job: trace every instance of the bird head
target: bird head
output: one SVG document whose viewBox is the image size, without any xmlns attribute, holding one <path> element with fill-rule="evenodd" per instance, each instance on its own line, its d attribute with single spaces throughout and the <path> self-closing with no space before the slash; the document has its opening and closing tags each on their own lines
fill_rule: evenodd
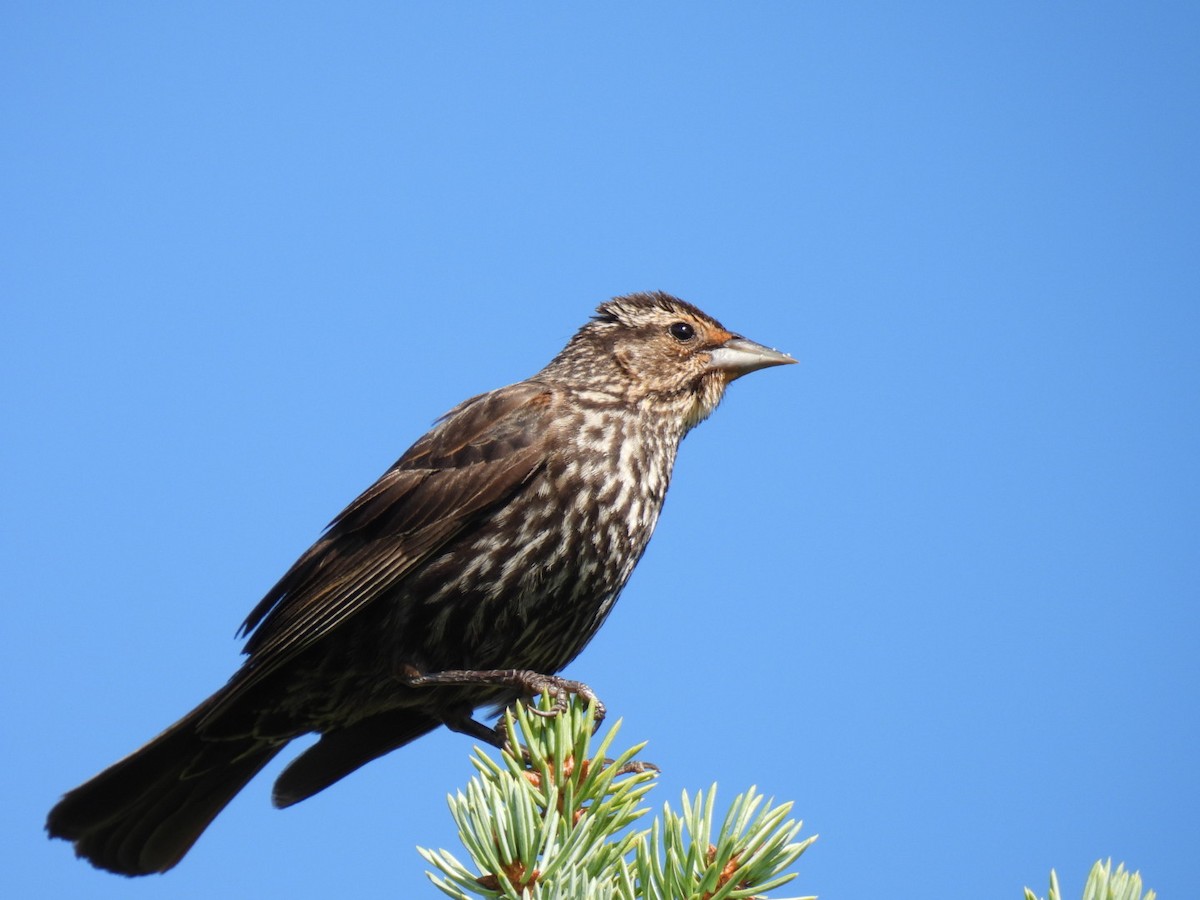
<svg viewBox="0 0 1200 900">
<path fill-rule="evenodd" d="M 729 382 L 756 369 L 796 362 L 793 358 L 726 329 L 721 323 L 691 304 L 662 292 L 626 294 L 601 304 L 592 320 L 579 331 L 545 371 L 583 388 L 617 395 L 630 402 L 672 406 L 682 413 L 685 432 L 707 416 L 717 407 Z"/>
</svg>

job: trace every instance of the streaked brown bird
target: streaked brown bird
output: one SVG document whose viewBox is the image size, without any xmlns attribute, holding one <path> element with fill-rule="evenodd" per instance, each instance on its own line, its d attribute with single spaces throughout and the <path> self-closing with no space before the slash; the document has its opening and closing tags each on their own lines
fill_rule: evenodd
<svg viewBox="0 0 1200 900">
<path fill-rule="evenodd" d="M 441 726 L 497 744 L 497 732 L 473 718 L 474 710 L 538 692 L 592 694 L 585 685 L 554 676 L 579 653 L 599 629 L 647 545 L 661 509 L 681 438 L 715 409 L 731 381 L 756 369 L 794 362 L 793 358 L 746 339 L 684 301 L 662 293 L 639 293 L 606 301 L 547 366 L 527 380 L 469 399 L 449 412 L 340 515 L 255 607 L 242 626 L 247 658 L 227 684 L 159 736 L 64 796 L 47 817 L 49 835 L 74 842 L 76 853 L 100 868 L 131 876 L 166 871 L 178 863 L 217 814 L 290 740 L 315 731 L 321 739 L 284 769 L 273 789 L 273 804 L 283 808 L 313 795 L 359 767 Z"/>
</svg>

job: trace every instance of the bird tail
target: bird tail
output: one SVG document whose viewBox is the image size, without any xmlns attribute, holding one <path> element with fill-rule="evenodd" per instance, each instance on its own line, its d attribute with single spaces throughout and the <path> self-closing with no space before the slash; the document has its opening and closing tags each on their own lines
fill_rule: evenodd
<svg viewBox="0 0 1200 900">
<path fill-rule="evenodd" d="M 128 876 L 165 872 L 177 864 L 220 811 L 281 750 L 283 742 L 266 742 L 248 736 L 221 740 L 201 737 L 198 727 L 211 705 L 207 701 L 154 739 L 69 793 L 51 810 L 45 827 L 51 836 L 74 842 L 76 854 L 97 867 Z"/>
</svg>

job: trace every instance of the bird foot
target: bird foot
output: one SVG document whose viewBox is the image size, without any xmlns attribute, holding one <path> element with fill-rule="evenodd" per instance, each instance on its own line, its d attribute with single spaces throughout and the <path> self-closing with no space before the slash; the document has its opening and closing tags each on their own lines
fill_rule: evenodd
<svg viewBox="0 0 1200 900">
<path fill-rule="evenodd" d="M 554 697 L 554 705 L 549 711 L 529 707 L 530 712 L 543 717 L 555 717 L 567 709 L 569 696 L 573 694 L 594 706 L 594 730 L 598 729 L 606 714 L 605 707 L 593 690 L 585 683 L 529 670 L 512 669 L 500 670 L 450 670 L 425 674 L 410 666 L 405 666 L 402 675 L 404 682 L 413 687 L 475 684 L 518 688 L 527 696 L 546 694 Z"/>
<path fill-rule="evenodd" d="M 648 772 L 660 773 L 661 769 L 658 765 L 648 761 L 638 760 L 632 760 L 619 767 L 616 771 L 616 775 L 637 774 Z M 610 759 L 606 759 L 605 764 L 612 764 L 614 761 Z"/>
</svg>

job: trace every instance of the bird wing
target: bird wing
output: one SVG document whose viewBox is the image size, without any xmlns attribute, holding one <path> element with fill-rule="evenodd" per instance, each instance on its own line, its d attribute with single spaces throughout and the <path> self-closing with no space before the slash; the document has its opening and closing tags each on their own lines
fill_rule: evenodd
<svg viewBox="0 0 1200 900">
<path fill-rule="evenodd" d="M 470 525 L 513 496 L 542 467 L 552 436 L 549 424 L 555 394 L 543 385 L 525 382 L 470 399 L 447 414 L 370 487 L 335 518 L 323 536 L 289 570 L 246 618 L 240 633 L 250 634 L 244 651 L 250 656 L 229 687 L 246 688 L 317 642 L 391 588 Z"/>
</svg>

